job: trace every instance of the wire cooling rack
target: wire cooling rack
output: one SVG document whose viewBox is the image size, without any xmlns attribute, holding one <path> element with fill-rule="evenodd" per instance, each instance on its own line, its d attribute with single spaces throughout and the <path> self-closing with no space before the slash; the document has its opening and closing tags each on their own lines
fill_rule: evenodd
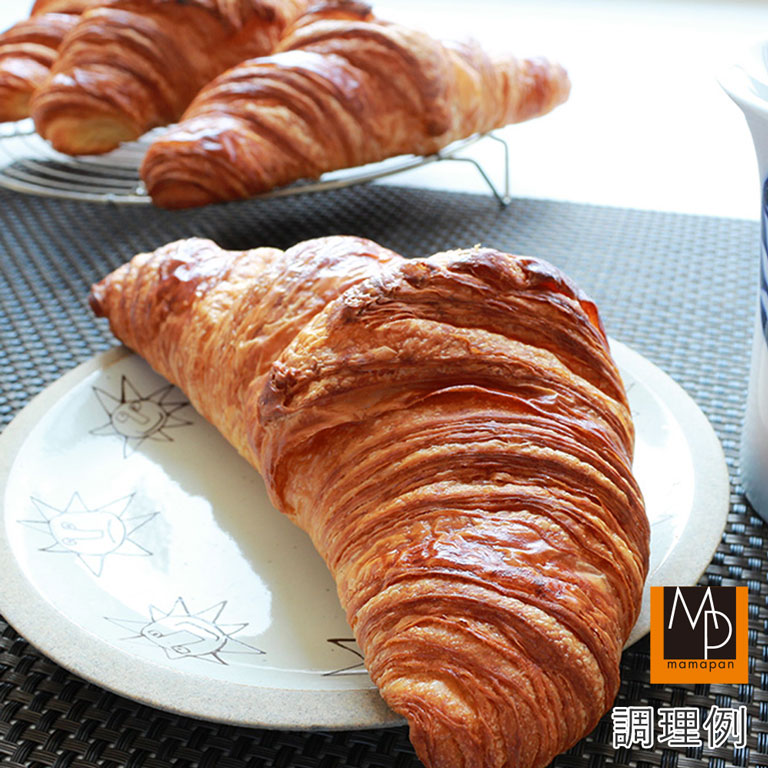
<svg viewBox="0 0 768 768">
<path fill-rule="evenodd" d="M 151 200 L 139 175 L 139 167 L 152 141 L 165 129 L 159 128 L 104 155 L 73 157 L 56 152 L 35 130 L 31 119 L 11 123 L 0 123 L 0 187 L 27 194 L 92 202 L 147 205 Z M 453 143 L 435 154 L 427 156 L 402 155 L 373 164 L 326 173 L 316 181 L 303 181 L 265 193 L 260 198 L 274 198 L 330 190 L 369 182 L 440 161 L 466 162 L 475 166 L 499 204 L 505 207 L 509 202 L 509 151 L 505 140 L 494 134 L 481 134 Z M 460 156 L 461 151 L 483 139 L 493 140 L 504 148 L 504 186 L 501 192 L 483 166 L 475 158 Z"/>
</svg>

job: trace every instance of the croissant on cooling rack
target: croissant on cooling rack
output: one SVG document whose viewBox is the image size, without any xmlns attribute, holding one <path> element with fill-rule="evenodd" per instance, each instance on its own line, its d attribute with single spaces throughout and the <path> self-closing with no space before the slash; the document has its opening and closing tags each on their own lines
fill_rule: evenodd
<svg viewBox="0 0 768 768">
<path fill-rule="evenodd" d="M 46 78 L 64 37 L 78 22 L 80 14 L 89 7 L 97 4 L 101 0 L 37 0 L 32 9 L 30 18 L 18 23 L 0 35 L 0 122 L 18 120 L 29 117 L 29 101 L 32 94 Z"/>
<path fill-rule="evenodd" d="M 562 67 L 541 59 L 490 58 L 477 44 L 443 44 L 416 30 L 376 19 L 360 4 L 329 19 L 318 13 L 307 23 L 300 22 L 280 44 L 280 52 L 271 57 L 249 60 L 225 72 L 201 91 L 184 114 L 180 123 L 153 142 L 140 171 L 153 200 L 163 207 L 178 208 L 249 197 L 302 178 L 315 178 L 324 172 L 369 163 L 400 154 L 430 155 L 455 140 L 544 114 L 568 98 L 569 82 Z"/>
<path fill-rule="evenodd" d="M 114 334 L 187 393 L 191 401 L 263 475 L 275 506 L 308 532 L 336 580 L 338 592 L 373 679 L 388 705 L 408 719 L 412 742 L 427 768 L 525 768 L 543 766 L 591 730 L 613 701 L 619 681 L 619 655 L 637 616 L 647 567 L 649 530 L 639 489 L 630 471 L 634 434 L 626 397 L 595 307 L 568 279 L 546 262 L 477 247 L 409 261 L 365 239 L 332 237 L 302 243 L 285 252 L 269 248 L 227 253 L 208 240 L 186 240 L 134 258 L 92 288 L 91 303 L 97 314 L 108 317 Z"/>
<path fill-rule="evenodd" d="M 38 132 L 58 150 L 72 155 L 107 153 L 122 142 L 135 139 L 150 129 L 177 120 L 199 89 L 227 68 L 247 58 L 271 52 L 286 29 L 305 8 L 308 0 L 111 0 L 103 0 L 98 6 L 83 15 L 64 43 L 47 79 L 34 94 L 30 107 Z"/>
</svg>

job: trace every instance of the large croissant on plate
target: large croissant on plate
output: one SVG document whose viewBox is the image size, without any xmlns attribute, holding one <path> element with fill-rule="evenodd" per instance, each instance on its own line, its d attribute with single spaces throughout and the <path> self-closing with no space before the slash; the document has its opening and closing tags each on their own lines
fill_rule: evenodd
<svg viewBox="0 0 768 768">
<path fill-rule="evenodd" d="M 345 17 L 324 18 L 321 13 L 296 25 L 273 56 L 253 59 L 228 70 L 203 89 L 188 108 L 179 124 L 153 142 L 140 172 L 154 201 L 161 206 L 176 208 L 249 197 L 302 178 L 314 178 L 327 171 L 366 164 L 401 154 L 430 155 L 453 141 L 547 113 L 567 98 L 570 85 L 564 69 L 543 59 L 492 58 L 475 43 L 444 44 L 418 31 L 374 18 L 364 6 L 352 7 Z"/>
<path fill-rule="evenodd" d="M 56 149 L 71 155 L 109 152 L 124 141 L 136 139 L 151 128 L 176 121 L 201 87 L 227 68 L 249 57 L 270 54 L 289 25 L 305 10 L 307 0 L 113 0 L 102 0 L 98 7 L 86 12 L 66 39 L 48 77 L 35 94 L 30 105 L 38 132 L 52 143 Z"/>
<path fill-rule="evenodd" d="M 36 0 L 29 19 L 19 22 L 0 35 L 0 122 L 23 119 L 29 116 L 29 103 L 32 93 L 42 84 L 49 72 L 64 37 L 77 24 L 80 14 L 89 7 L 97 4 L 101 0 Z"/>
<path fill-rule="evenodd" d="M 228 253 L 207 240 L 187 240 L 138 256 L 93 287 L 90 301 L 97 314 L 108 316 L 114 334 L 185 391 L 192 402 L 264 476 L 274 504 L 308 533 L 336 580 L 338 592 L 373 679 L 389 706 L 408 720 L 412 742 L 427 768 L 525 768 L 542 766 L 591 730 L 613 701 L 619 681 L 619 656 L 638 612 L 647 565 L 649 533 L 641 496 L 630 469 L 634 435 L 626 397 L 595 307 L 567 278 L 546 262 L 478 247 L 409 261 L 369 241 L 349 236 L 303 242 L 285 252 L 268 248 Z"/>
</svg>

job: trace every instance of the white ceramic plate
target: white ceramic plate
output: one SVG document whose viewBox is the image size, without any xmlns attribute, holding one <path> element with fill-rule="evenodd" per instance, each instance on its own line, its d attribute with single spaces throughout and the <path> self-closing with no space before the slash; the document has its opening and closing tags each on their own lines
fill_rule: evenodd
<svg viewBox="0 0 768 768">
<path fill-rule="evenodd" d="M 186 399 L 128 350 L 118 349 L 102 354 L 63 377 L 34 400 L 0 436 L 0 491 L 3 501 L 0 535 L 3 582 L 0 611 L 23 636 L 52 658 L 79 675 L 122 694 L 170 711 L 239 724 L 299 729 L 374 727 L 402 722 L 383 703 L 365 671 L 328 572 L 306 536 L 270 506 L 261 478 L 187 403 Z M 637 430 L 636 473 L 645 496 L 652 525 L 651 584 L 695 584 L 721 538 L 728 508 L 728 478 L 721 449 L 710 425 L 693 402 L 666 374 L 618 342 L 613 349 L 629 392 Z M 648 632 L 650 618 L 645 608 L 630 643 Z"/>
</svg>

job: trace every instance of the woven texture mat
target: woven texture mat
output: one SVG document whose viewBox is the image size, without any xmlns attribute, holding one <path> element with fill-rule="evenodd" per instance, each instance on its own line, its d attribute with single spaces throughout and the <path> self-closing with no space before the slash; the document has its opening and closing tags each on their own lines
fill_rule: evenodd
<svg viewBox="0 0 768 768">
<path fill-rule="evenodd" d="M 482 242 L 504 250 L 544 257 L 566 270 L 599 304 L 608 331 L 663 368 L 682 385 L 706 413 L 723 443 L 733 483 L 727 531 L 702 583 L 750 586 L 750 684 L 738 686 L 650 686 L 647 639 L 624 653 L 619 704 L 664 707 L 748 706 L 750 728 L 747 748 L 612 750 L 609 716 L 588 737 L 554 762 L 558 767 L 595 768 L 604 765 L 723 768 L 728 765 L 768 765 L 768 648 L 766 644 L 768 552 L 763 524 L 745 502 L 738 484 L 738 442 L 745 397 L 757 270 L 758 224 L 749 222 L 518 199 L 502 211 L 491 198 L 374 185 L 303 197 L 173 213 L 144 208 L 120 208 L 29 198 L 0 191 L 0 424 L 6 424 L 29 399 L 67 370 L 115 343 L 104 323 L 93 319 L 85 301 L 89 285 L 136 253 L 177 238 L 194 235 L 210 237 L 225 247 L 288 246 L 308 237 L 338 233 L 367 236 L 409 257 Z M 407 767 L 419 765 L 403 728 L 356 732 L 291 733 L 225 726 L 169 714 L 134 703 L 77 678 L 45 658 L 0 619 L 0 766 L 17 767 L 103 768 L 257 768 Z"/>
</svg>

